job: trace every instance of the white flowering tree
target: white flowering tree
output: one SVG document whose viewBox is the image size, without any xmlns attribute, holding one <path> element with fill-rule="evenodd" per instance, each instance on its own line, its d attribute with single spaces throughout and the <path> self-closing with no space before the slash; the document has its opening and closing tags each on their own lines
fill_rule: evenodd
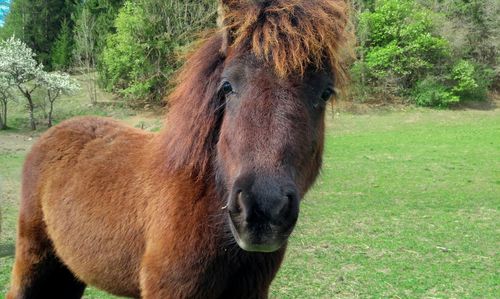
<svg viewBox="0 0 500 299">
<path fill-rule="evenodd" d="M 23 42 L 13 36 L 11 38 L 1 41 L 0 42 L 0 76 L 6 76 L 27 100 L 28 104 L 30 125 L 33 130 L 36 130 L 36 124 L 34 116 L 34 111 L 35 107 L 32 96 L 34 91 L 41 86 L 41 79 L 45 73 L 43 70 L 43 65 L 36 62 L 35 58 L 36 54 Z"/>
<path fill-rule="evenodd" d="M 52 72 L 50 73 L 44 73 L 39 79 L 39 83 L 45 88 L 47 92 L 47 96 L 46 98 L 49 104 L 48 119 L 48 127 L 52 127 L 52 118 L 53 108 L 54 102 L 58 99 L 60 95 L 65 94 L 73 93 L 80 89 L 79 84 L 66 73 L 60 72 Z"/>
</svg>

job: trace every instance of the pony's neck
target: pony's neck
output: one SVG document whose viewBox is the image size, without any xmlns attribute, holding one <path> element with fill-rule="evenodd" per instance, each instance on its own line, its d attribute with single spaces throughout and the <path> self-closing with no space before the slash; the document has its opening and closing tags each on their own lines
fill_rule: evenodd
<svg viewBox="0 0 500 299">
<path fill-rule="evenodd" d="M 169 173 L 183 173 L 197 180 L 205 179 L 212 167 L 212 160 L 217 140 L 223 110 L 217 96 L 217 90 L 220 79 L 224 57 L 220 52 L 222 41 L 221 35 L 215 35 L 203 43 L 189 58 L 177 78 L 178 85 L 169 98 L 170 108 L 164 130 L 160 134 L 159 152 L 162 166 Z"/>
</svg>

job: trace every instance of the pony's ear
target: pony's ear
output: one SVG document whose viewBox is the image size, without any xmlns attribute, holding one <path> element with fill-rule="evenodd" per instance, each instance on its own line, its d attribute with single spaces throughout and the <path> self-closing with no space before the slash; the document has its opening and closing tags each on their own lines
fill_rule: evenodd
<svg viewBox="0 0 500 299">
<path fill-rule="evenodd" d="M 226 15 L 226 12 L 228 8 L 228 5 L 227 5 L 229 1 L 225 0 L 219 0 L 218 3 L 218 7 L 217 11 L 218 15 L 217 20 L 217 25 L 220 29 L 221 28 L 224 26 L 224 19 Z"/>
<path fill-rule="evenodd" d="M 232 34 L 231 34 L 230 30 L 227 26 L 226 17 L 227 17 L 227 13 L 231 8 L 235 1 L 227 0 L 219 0 L 218 3 L 218 12 L 217 25 L 220 29 L 222 33 L 222 45 L 220 50 L 222 54 L 226 54 L 229 46 L 231 43 Z"/>
</svg>

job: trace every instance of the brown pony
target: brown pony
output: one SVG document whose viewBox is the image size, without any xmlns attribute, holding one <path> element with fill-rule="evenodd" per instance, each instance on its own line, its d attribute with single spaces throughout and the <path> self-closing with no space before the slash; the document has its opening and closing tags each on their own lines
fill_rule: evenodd
<svg viewBox="0 0 500 299">
<path fill-rule="evenodd" d="M 212 34 L 189 58 L 178 78 L 178 86 L 170 97 L 171 108 L 163 131 L 156 135 L 128 127 L 109 119 L 88 117 L 66 121 L 46 132 L 33 147 L 24 165 L 22 196 L 15 261 L 8 298 L 80 298 L 86 286 L 91 285 L 117 295 L 138 298 L 267 298 L 269 287 L 282 261 L 288 238 L 297 221 L 300 200 L 313 183 L 320 169 L 324 135 L 325 104 L 344 79 L 339 53 L 347 39 L 347 4 L 341 0 L 284 0 L 246 1 L 226 0 L 221 3 L 220 29 Z"/>
</svg>

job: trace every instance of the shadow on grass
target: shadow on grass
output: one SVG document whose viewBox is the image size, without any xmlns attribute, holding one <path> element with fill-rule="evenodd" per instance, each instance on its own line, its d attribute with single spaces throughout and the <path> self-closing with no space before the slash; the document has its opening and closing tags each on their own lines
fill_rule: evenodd
<svg viewBox="0 0 500 299">
<path fill-rule="evenodd" d="M 0 258 L 14 256 L 15 249 L 15 245 L 14 243 L 10 243 L 8 244 L 0 244 Z"/>
<path fill-rule="evenodd" d="M 497 109 L 499 104 L 500 96 L 499 99 L 490 99 L 482 101 L 465 101 L 456 106 L 451 108 L 453 110 L 475 110 L 488 111 Z"/>
</svg>

